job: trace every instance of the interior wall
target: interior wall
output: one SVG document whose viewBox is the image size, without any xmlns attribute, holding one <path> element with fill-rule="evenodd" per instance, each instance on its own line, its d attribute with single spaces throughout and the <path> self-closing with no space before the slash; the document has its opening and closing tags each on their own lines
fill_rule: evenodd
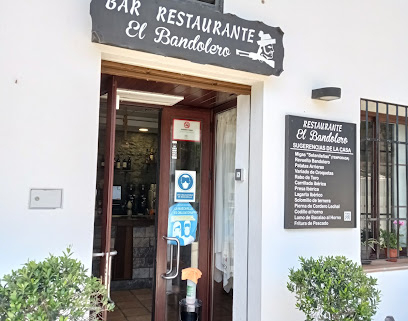
<svg viewBox="0 0 408 321">
<path fill-rule="evenodd" d="M 262 261 L 260 274 L 254 277 L 261 281 L 262 297 L 257 306 L 261 312 L 261 317 L 250 320 L 303 320 L 303 314 L 296 310 L 294 296 L 285 288 L 290 267 L 299 267 L 298 256 L 343 255 L 360 262 L 360 242 L 359 219 L 357 229 L 287 230 L 283 228 L 284 221 L 285 115 L 289 114 L 356 123 L 359 134 L 360 98 L 367 98 L 405 105 L 408 103 L 407 80 L 408 62 L 406 58 L 408 44 L 404 39 L 408 24 L 405 15 L 408 9 L 408 3 L 401 1 L 387 2 L 376 0 L 330 2 L 322 0 L 304 1 L 255 1 L 249 6 L 246 0 L 225 0 L 225 12 L 233 13 L 250 20 L 259 20 L 273 26 L 280 26 L 285 33 L 283 40 L 285 49 L 284 71 L 279 78 L 271 77 L 265 80 L 263 89 L 262 224 L 258 231 L 262 231 L 261 252 Z M 386 315 L 394 315 L 403 321 L 408 316 L 404 304 L 397 304 L 408 300 L 408 293 L 400 286 L 393 287 L 405 272 L 389 272 L 378 274 L 383 295 L 383 300 L 375 320 L 383 321 Z M 324 102 L 311 100 L 311 89 L 335 85 L 342 88 L 342 98 L 336 101 Z M 357 184 L 357 207 L 359 210 L 359 164 L 357 161 L 357 180 L 349 185 Z M 251 156 L 251 164 L 259 160 Z M 258 213 L 250 212 L 250 217 Z M 252 286 L 249 282 L 249 292 Z"/>
<path fill-rule="evenodd" d="M 134 185 L 136 197 L 139 197 L 141 185 L 145 185 L 146 192 L 150 189 L 150 184 L 156 184 L 157 166 L 156 160 L 158 147 L 158 134 L 132 132 L 128 132 L 127 137 L 127 142 L 124 138 L 124 132 L 117 130 L 115 136 L 115 159 L 119 157 L 122 165 L 123 159 L 131 158 L 131 171 L 115 170 L 114 175 L 114 185 L 122 185 L 122 201 L 126 200 L 127 187 L 130 183 Z M 98 188 L 102 189 L 104 172 L 100 165 L 101 161 L 104 157 L 106 133 L 106 130 L 100 130 L 99 134 L 98 165 L 97 183 Z M 154 158 L 153 162 L 146 162 L 146 154 L 150 155 L 153 149 Z"/>
<path fill-rule="evenodd" d="M 58 254 L 71 245 L 75 255 L 90 269 L 91 262 L 94 212 L 99 101 L 100 53 L 91 42 L 91 20 L 89 14 L 89 1 L 78 0 L 64 1 L 45 0 L 41 1 L 7 1 L 2 3 L 0 13 L 0 38 L 2 45 L 0 52 L 0 87 L 2 115 L 0 119 L 0 148 L 2 156 L 0 160 L 0 251 L 2 255 L 0 266 L 0 277 L 19 267 L 29 259 L 41 260 L 50 253 Z M 63 208 L 54 210 L 28 210 L 30 188 L 63 188 Z"/>
</svg>

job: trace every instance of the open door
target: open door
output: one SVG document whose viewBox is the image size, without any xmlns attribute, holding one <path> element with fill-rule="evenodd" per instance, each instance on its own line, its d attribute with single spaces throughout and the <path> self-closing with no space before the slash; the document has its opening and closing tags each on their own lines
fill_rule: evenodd
<svg viewBox="0 0 408 321">
<path fill-rule="evenodd" d="M 103 198 L 103 209 L 101 223 L 101 252 L 95 253 L 92 255 L 95 257 L 100 257 L 100 277 L 102 282 L 108 290 L 110 296 L 112 256 L 116 255 L 116 251 L 111 251 L 111 234 L 112 212 L 112 201 L 113 189 L 114 167 L 115 139 L 116 113 L 116 107 L 117 85 L 116 79 L 113 75 L 109 81 L 107 105 L 106 138 L 105 157 L 104 178 L 104 185 L 103 189 L 104 193 Z M 107 314 L 105 311 L 102 316 L 103 321 L 107 319 Z"/>
<path fill-rule="evenodd" d="M 186 297 L 186 281 L 181 281 L 181 270 L 190 267 L 199 268 L 203 273 L 198 285 L 197 298 L 201 300 L 203 305 L 202 313 L 202 320 L 208 320 L 209 288 L 209 277 L 210 263 L 209 252 L 211 248 L 210 239 L 210 189 L 212 176 L 210 167 L 211 153 L 211 135 L 210 128 L 211 112 L 206 110 L 195 110 L 177 107 L 164 109 L 162 114 L 161 131 L 161 148 L 160 191 L 158 220 L 155 313 L 155 321 L 178 321 L 178 304 L 181 299 Z"/>
</svg>

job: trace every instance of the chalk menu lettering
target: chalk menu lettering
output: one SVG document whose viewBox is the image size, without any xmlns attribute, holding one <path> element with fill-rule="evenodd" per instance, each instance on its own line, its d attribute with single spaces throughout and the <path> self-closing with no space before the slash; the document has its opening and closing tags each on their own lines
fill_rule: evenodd
<svg viewBox="0 0 408 321">
<path fill-rule="evenodd" d="M 261 22 L 245 20 L 231 14 L 223 14 L 203 4 L 180 0 L 92 0 L 90 9 L 92 20 L 92 41 L 98 43 L 147 52 L 170 57 L 185 59 L 197 63 L 208 64 L 266 75 L 279 75 L 283 70 L 283 59 L 284 55 L 283 40 L 283 33 L 280 28 L 269 26 Z"/>
<path fill-rule="evenodd" d="M 286 155 L 285 178 L 285 212 L 284 227 L 288 229 L 317 228 L 356 228 L 356 124 L 292 116 L 287 115 L 286 120 Z"/>
</svg>

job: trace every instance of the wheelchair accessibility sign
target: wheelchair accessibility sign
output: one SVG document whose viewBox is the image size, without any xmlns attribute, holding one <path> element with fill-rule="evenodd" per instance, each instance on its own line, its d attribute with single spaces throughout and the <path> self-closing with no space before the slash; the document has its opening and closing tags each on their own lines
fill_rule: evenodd
<svg viewBox="0 0 408 321">
<path fill-rule="evenodd" d="M 195 202 L 196 186 L 196 171 L 189 171 L 175 170 L 175 197 L 174 202 Z"/>
</svg>

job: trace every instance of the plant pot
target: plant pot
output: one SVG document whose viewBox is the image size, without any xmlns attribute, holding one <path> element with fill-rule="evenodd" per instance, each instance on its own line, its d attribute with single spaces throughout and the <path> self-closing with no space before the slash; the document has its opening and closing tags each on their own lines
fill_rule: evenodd
<svg viewBox="0 0 408 321">
<path fill-rule="evenodd" d="M 370 264 L 371 262 L 370 258 L 372 250 L 371 249 L 371 248 L 366 249 L 365 247 L 363 248 L 362 246 L 361 251 L 361 259 L 363 264 Z"/>
<path fill-rule="evenodd" d="M 389 261 L 394 261 L 395 263 L 397 256 L 398 258 L 398 250 L 396 249 L 391 249 L 385 248 L 385 254 L 388 259 L 388 255 L 389 253 L 389 257 L 391 260 Z"/>
</svg>

